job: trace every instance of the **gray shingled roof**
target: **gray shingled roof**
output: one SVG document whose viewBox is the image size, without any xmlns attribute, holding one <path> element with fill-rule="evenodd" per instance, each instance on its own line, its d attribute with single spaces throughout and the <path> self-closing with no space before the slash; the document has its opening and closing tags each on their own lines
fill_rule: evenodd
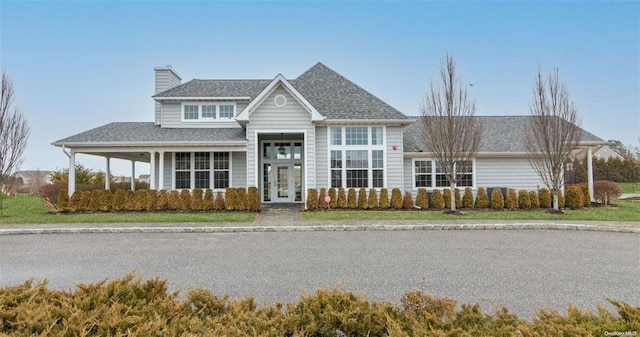
<svg viewBox="0 0 640 337">
<path fill-rule="evenodd" d="M 153 96 L 161 98 L 182 97 L 246 97 L 255 98 L 272 80 L 210 80 L 195 79 Z"/>
<path fill-rule="evenodd" d="M 525 132 L 528 116 L 477 116 L 474 118 L 480 118 L 483 124 L 483 133 L 480 148 L 480 152 L 511 153 L 515 152 L 520 153 L 526 152 L 523 136 Z M 420 117 L 416 117 L 417 121 L 404 129 L 404 152 L 429 152 L 424 143 L 422 136 Z M 583 142 L 604 142 L 600 138 L 582 129 L 583 134 L 582 139 Z"/>
<path fill-rule="evenodd" d="M 317 63 L 297 78 L 289 81 L 318 111 L 322 115 L 330 119 L 408 119 L 407 116 L 321 63 Z M 203 80 L 195 79 L 156 95 L 157 98 L 183 97 L 248 97 L 252 100 L 273 80 Z"/>
<path fill-rule="evenodd" d="M 246 142 L 245 130 L 241 128 L 221 128 L 217 129 L 205 128 L 162 128 L 151 122 L 117 122 L 104 125 L 54 142 L 53 145 L 88 144 L 86 145 L 102 144 L 106 145 L 115 144 L 131 143 L 131 145 L 135 145 L 157 143 L 205 143 L 236 142 Z"/>
<path fill-rule="evenodd" d="M 321 63 L 317 64 L 290 82 L 320 113 L 328 119 L 409 119 L 407 116 L 331 69 Z"/>
</svg>

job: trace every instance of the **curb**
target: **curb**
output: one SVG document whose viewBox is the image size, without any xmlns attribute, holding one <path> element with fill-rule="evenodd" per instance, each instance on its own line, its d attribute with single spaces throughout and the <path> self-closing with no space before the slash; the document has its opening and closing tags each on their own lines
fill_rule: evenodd
<svg viewBox="0 0 640 337">
<path fill-rule="evenodd" d="M 98 228 L 94 227 L 66 228 L 62 227 L 56 228 L 26 228 L 0 229 L 0 235 L 56 234 L 103 234 L 126 233 L 169 233 L 173 234 L 182 233 L 241 233 L 264 232 L 293 232 L 348 231 L 406 231 L 429 230 L 564 230 L 630 233 L 640 234 L 640 228 L 634 228 L 577 224 L 551 224 L 527 223 L 525 224 L 422 224 L 400 225 L 317 225 L 299 226 L 210 226 L 166 227 L 114 227 Z"/>
</svg>

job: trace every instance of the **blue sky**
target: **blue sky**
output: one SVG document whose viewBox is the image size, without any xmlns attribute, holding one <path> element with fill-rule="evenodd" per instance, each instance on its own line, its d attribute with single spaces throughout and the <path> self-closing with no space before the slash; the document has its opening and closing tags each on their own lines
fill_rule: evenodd
<svg viewBox="0 0 640 337">
<path fill-rule="evenodd" d="M 54 169 L 67 167 L 68 161 L 60 149 L 49 144 L 54 141 L 114 121 L 153 121 L 153 67 L 171 64 L 185 81 L 195 78 L 273 78 L 279 73 L 293 79 L 319 60 L 408 115 L 419 115 L 419 104 L 432 79 L 437 78 L 440 60 L 447 51 L 455 56 L 462 79 L 475 85 L 470 89 L 477 102 L 477 115 L 526 115 L 531 98 L 532 83 L 539 64 L 546 73 L 556 65 L 580 112 L 583 128 L 604 139 L 617 139 L 628 145 L 638 146 L 640 134 L 640 1 L 562 2 L 541 1 L 529 2 L 491 1 L 430 2 L 426 1 L 278 2 L 78 1 L 0 1 L 0 63 L 14 81 L 18 105 L 27 114 L 32 132 L 23 169 Z M 80 155 L 78 161 L 96 170 L 104 170 L 104 158 Z M 130 163 L 115 160 L 112 169 L 116 175 L 130 175 Z M 148 171 L 148 165 L 138 165 L 137 174 Z"/>
</svg>

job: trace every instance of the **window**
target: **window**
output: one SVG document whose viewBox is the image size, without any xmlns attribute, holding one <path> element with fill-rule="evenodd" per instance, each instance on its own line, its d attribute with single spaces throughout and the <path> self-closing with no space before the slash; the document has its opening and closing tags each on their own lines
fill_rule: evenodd
<svg viewBox="0 0 640 337">
<path fill-rule="evenodd" d="M 191 164 L 190 153 L 187 152 L 175 153 L 175 189 L 189 189 L 191 185 Z"/>
<path fill-rule="evenodd" d="M 384 176 L 385 157 L 383 133 L 383 127 L 330 127 L 329 132 L 329 148 L 330 152 L 329 165 L 331 187 L 337 188 L 341 187 L 350 188 L 379 188 L 384 187 Z"/>
<path fill-rule="evenodd" d="M 234 105 L 230 105 L 226 104 L 228 105 L 220 105 L 219 107 L 220 111 L 219 113 L 220 119 L 233 119 L 234 115 Z"/>
<path fill-rule="evenodd" d="M 368 131 L 367 133 L 368 128 L 364 127 L 346 127 L 346 145 L 368 145 Z"/>
<path fill-rule="evenodd" d="M 183 120 L 194 121 L 203 119 L 206 120 L 226 120 L 233 119 L 235 115 L 235 104 L 213 104 L 209 103 L 205 104 L 197 104 L 183 104 Z"/>
<path fill-rule="evenodd" d="M 202 118 L 205 119 L 215 119 L 216 117 L 216 105 L 202 105 Z"/>
<path fill-rule="evenodd" d="M 436 160 L 414 160 L 414 188 L 425 187 L 446 187 L 450 186 L 448 179 L 447 180 L 445 170 L 440 166 Z M 473 161 L 460 161 L 455 164 L 457 175 L 457 187 L 473 187 Z"/>
<path fill-rule="evenodd" d="M 201 189 L 221 189 L 229 187 L 229 178 L 230 164 L 228 152 L 213 152 L 213 185 L 211 180 L 212 174 L 212 152 L 175 152 L 175 189 L 190 189 L 194 188 Z"/>
<path fill-rule="evenodd" d="M 230 170 L 229 157 L 229 153 L 225 152 L 214 152 L 214 189 L 221 189 L 229 187 L 229 174 Z"/>
<path fill-rule="evenodd" d="M 197 120 L 199 115 L 198 110 L 198 105 L 184 105 L 184 119 L 187 120 Z"/>
</svg>

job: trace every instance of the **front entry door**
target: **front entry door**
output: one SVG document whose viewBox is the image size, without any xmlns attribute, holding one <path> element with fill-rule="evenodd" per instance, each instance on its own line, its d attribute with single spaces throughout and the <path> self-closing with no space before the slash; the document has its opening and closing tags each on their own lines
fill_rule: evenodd
<svg viewBox="0 0 640 337">
<path fill-rule="evenodd" d="M 273 191 L 273 201 L 278 202 L 293 202 L 294 193 L 293 186 L 294 188 L 293 179 L 292 164 L 287 164 L 283 165 L 279 164 L 275 166 L 275 170 L 274 174 L 275 176 L 274 183 L 275 185 Z"/>
</svg>

